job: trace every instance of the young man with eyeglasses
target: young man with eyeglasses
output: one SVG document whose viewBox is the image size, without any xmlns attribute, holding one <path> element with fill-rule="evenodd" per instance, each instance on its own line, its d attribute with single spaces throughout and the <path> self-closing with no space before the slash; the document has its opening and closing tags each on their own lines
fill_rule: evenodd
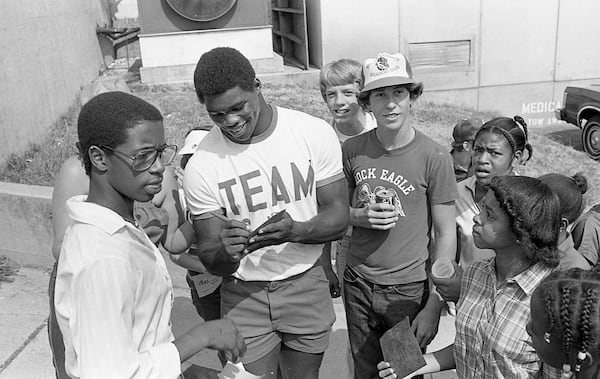
<svg viewBox="0 0 600 379">
<path fill-rule="evenodd" d="M 248 371 L 265 379 L 276 378 L 278 363 L 285 378 L 317 378 L 335 316 L 327 278 L 319 262 L 324 242 L 340 238 L 344 233 L 348 218 L 346 187 L 341 164 L 341 150 L 334 131 L 326 122 L 301 112 L 270 105 L 264 100 L 261 83 L 247 58 L 233 48 L 216 48 L 202 55 L 196 67 L 194 78 L 196 93 L 215 125 L 204 139 L 186 166 L 184 180 L 186 200 L 192 216 L 201 260 L 210 273 L 222 276 L 221 299 L 222 313 L 235 321 L 248 346 L 243 362 Z M 274 212 L 283 216 L 266 226 L 261 226 Z"/>
<path fill-rule="evenodd" d="M 62 336 L 56 318 L 54 307 L 54 293 L 58 260 L 65 232 L 74 221 L 68 214 L 66 201 L 73 196 L 85 196 L 89 195 L 90 179 L 86 173 L 81 158 L 77 156 L 70 156 L 63 164 L 55 181 L 52 197 L 52 217 L 53 237 L 52 254 L 56 261 L 50 276 L 48 292 L 49 296 L 49 309 L 48 334 L 55 374 L 58 379 L 69 378 L 65 371 L 65 350 Z M 167 166 L 163 175 L 162 190 L 149 201 L 142 202 L 134 201 L 133 211 L 134 219 L 155 245 L 165 244 L 168 233 L 168 216 L 164 208 L 170 193 L 169 189 L 176 188 L 175 176 L 170 167 Z M 170 146 L 161 152 L 161 161 L 166 162 L 173 160 L 175 152 L 175 146 Z M 149 158 L 153 161 L 159 156 L 151 151 L 149 157 L 147 152 L 141 155 L 144 161 Z M 139 162 L 134 165 L 139 168 Z M 157 154 L 157 150 L 152 150 Z"/>
<path fill-rule="evenodd" d="M 58 264 L 54 300 L 57 320 L 65 342 L 66 374 L 73 378 L 111 378 L 115 377 L 178 378 L 181 373 L 181 363 L 204 348 L 224 350 L 236 357 L 244 355 L 245 345 L 234 324 L 229 320 L 217 320 L 197 325 L 178 338 L 173 337 L 170 320 L 173 295 L 170 277 L 160 251 L 134 219 L 134 201 L 147 202 L 160 192 L 165 168 L 174 159 L 177 149 L 166 144 L 161 113 L 153 106 L 140 98 L 121 92 L 107 92 L 97 96 L 84 105 L 78 119 L 79 147 L 85 170 L 90 179 L 89 195 L 71 197 L 65 204 L 73 223 L 65 233 Z"/>
</svg>

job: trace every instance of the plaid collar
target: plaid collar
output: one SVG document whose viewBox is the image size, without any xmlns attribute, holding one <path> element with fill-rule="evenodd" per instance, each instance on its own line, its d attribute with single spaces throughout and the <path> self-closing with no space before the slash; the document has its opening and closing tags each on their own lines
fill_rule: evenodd
<svg viewBox="0 0 600 379">
<path fill-rule="evenodd" d="M 530 296 L 537 287 L 542 279 L 552 272 L 552 269 L 544 266 L 539 262 L 531 266 L 522 272 L 511 278 L 506 279 L 505 283 L 513 283 L 517 285 L 526 296 Z M 495 265 L 496 258 L 494 258 L 486 268 L 486 274 L 491 276 L 497 284 Z"/>
</svg>

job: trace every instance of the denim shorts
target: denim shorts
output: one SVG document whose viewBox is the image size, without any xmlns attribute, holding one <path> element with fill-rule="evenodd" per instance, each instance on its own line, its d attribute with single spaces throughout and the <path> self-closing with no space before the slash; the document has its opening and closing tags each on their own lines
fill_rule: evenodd
<svg viewBox="0 0 600 379">
<path fill-rule="evenodd" d="M 317 264 L 305 272 L 280 281 L 245 281 L 232 277 L 224 278 L 221 288 L 221 307 L 223 316 L 230 318 L 235 323 L 245 340 L 247 347 L 243 362 L 247 364 L 254 362 L 264 357 L 279 344 L 283 343 L 287 348 L 306 353 L 323 353 L 329 345 L 329 336 L 335 315 L 329 289 L 329 284 L 321 264 Z"/>
</svg>

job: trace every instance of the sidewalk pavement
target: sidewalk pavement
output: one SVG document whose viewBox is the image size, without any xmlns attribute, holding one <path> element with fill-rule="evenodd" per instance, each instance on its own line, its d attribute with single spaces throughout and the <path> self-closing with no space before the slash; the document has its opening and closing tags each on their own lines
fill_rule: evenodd
<svg viewBox="0 0 600 379">
<path fill-rule="evenodd" d="M 54 373 L 47 333 L 48 301 L 47 289 L 50 271 L 37 268 L 21 267 L 13 282 L 0 282 L 0 325 L 2 329 L 2 336 L 0 340 L 0 379 L 50 379 L 54 377 Z M 319 379 L 348 378 L 347 361 L 347 351 L 348 347 L 346 321 L 342 303 L 338 297 L 334 302 L 337 319 L 333 327 L 329 348 L 325 354 Z M 178 335 L 185 331 L 195 323 L 201 322 L 192 305 L 187 285 L 184 278 L 185 271 L 166 258 L 173 282 L 175 298 L 172 320 L 174 334 Z M 452 342 L 454 334 L 453 317 L 444 316 L 441 321 L 438 336 L 429 348 L 434 351 Z M 214 351 L 206 350 L 193 357 L 190 362 L 207 367 L 219 369 L 219 362 Z M 456 379 L 456 374 L 451 371 L 425 377 L 431 379 Z"/>
</svg>

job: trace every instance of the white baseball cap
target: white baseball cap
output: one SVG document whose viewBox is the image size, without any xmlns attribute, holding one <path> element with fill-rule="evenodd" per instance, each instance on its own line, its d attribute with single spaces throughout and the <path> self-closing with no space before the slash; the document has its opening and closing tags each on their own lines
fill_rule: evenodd
<svg viewBox="0 0 600 379">
<path fill-rule="evenodd" d="M 185 138 L 184 145 L 181 150 L 178 151 L 178 155 L 192 154 L 196 152 L 197 148 L 200 143 L 208 133 L 210 131 L 204 130 L 197 129 L 199 130 L 192 130 Z"/>
<path fill-rule="evenodd" d="M 384 52 L 378 54 L 376 58 L 370 58 L 365 60 L 363 66 L 363 72 L 365 80 L 365 84 L 360 93 L 364 93 L 378 88 L 405 84 L 414 83 L 410 63 L 402 53 L 390 54 Z"/>
</svg>

